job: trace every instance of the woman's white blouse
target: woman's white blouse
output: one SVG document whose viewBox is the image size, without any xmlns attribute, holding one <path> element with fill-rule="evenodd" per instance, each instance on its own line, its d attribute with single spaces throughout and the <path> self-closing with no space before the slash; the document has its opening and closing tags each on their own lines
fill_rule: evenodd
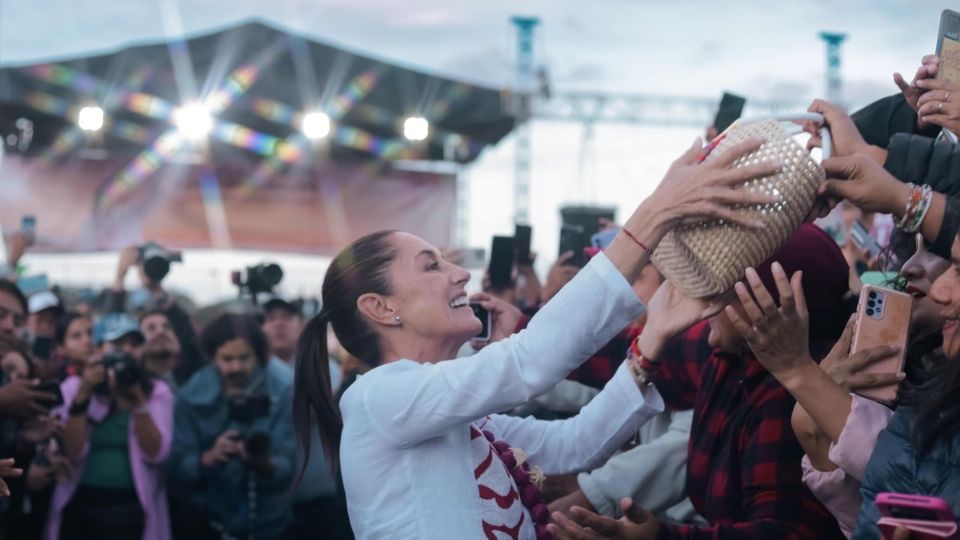
<svg viewBox="0 0 960 540">
<path fill-rule="evenodd" d="M 478 478 L 477 430 L 485 429 L 528 455 L 531 464 L 541 467 L 547 475 L 583 471 L 600 465 L 629 439 L 644 422 L 664 409 L 662 400 L 652 385 L 642 392 L 623 365 L 604 389 L 575 418 L 551 422 L 497 415 L 549 390 L 642 313 L 645 308 L 623 276 L 603 254 L 597 256 L 534 317 L 524 331 L 489 346 L 473 356 L 429 365 L 403 360 L 382 365 L 362 376 L 345 392 L 340 403 L 344 425 L 340 455 L 351 523 L 358 539 L 485 539 L 484 526 L 517 526 L 519 512 L 523 512 L 518 538 L 535 538 L 529 514 L 515 504 L 491 512 L 490 501 L 479 497 L 482 483 L 504 496 L 497 478 Z M 497 539 L 513 536 L 496 533 Z"/>
</svg>

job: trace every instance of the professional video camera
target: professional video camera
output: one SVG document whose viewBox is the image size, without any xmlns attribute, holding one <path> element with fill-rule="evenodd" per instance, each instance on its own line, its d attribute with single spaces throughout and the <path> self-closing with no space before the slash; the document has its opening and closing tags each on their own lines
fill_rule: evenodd
<svg viewBox="0 0 960 540">
<path fill-rule="evenodd" d="M 171 262 L 182 262 L 182 253 L 177 251 L 171 251 L 156 243 L 150 242 L 139 247 L 139 261 L 143 266 L 145 275 L 152 281 L 157 282 L 161 281 L 169 272 Z"/>
<path fill-rule="evenodd" d="M 239 288 L 241 296 L 246 292 L 255 298 L 257 294 L 266 293 L 271 293 L 274 287 L 282 281 L 284 274 L 282 269 L 278 264 L 272 263 L 265 263 L 248 267 L 243 271 L 234 271 L 231 276 L 233 284 Z"/>
<path fill-rule="evenodd" d="M 143 379 L 144 373 L 144 369 L 136 359 L 128 353 L 120 351 L 113 351 L 104 355 L 102 362 L 107 371 L 113 373 L 117 385 L 123 387 L 129 387 L 135 385 Z M 96 388 L 96 392 L 103 395 L 109 394 L 109 384 L 105 381 Z"/>
</svg>

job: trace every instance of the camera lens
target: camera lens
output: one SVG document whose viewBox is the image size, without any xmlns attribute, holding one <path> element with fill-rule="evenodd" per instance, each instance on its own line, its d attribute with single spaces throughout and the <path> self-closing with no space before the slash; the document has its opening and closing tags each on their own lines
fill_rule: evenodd
<svg viewBox="0 0 960 540">
<path fill-rule="evenodd" d="M 875 307 L 876 304 L 874 300 L 869 300 L 868 303 L 868 307 L 872 308 Z"/>
<path fill-rule="evenodd" d="M 871 299 L 876 299 L 877 295 L 878 294 L 874 291 L 871 291 L 868 297 Z"/>
<path fill-rule="evenodd" d="M 873 316 L 874 314 L 874 310 L 872 309 L 867 309 L 866 313 L 867 313 L 868 316 Z"/>
</svg>

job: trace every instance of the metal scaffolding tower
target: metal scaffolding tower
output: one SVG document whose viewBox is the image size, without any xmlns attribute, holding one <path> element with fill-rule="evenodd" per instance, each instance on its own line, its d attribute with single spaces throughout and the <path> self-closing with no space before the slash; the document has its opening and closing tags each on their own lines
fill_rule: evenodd
<svg viewBox="0 0 960 540">
<path fill-rule="evenodd" d="M 536 91 L 534 84 L 533 30 L 539 23 L 539 18 L 514 16 L 510 20 L 517 28 L 517 56 L 515 89 L 516 123 L 514 134 L 516 138 L 514 192 L 514 218 L 516 223 L 529 223 L 531 170 L 531 133 L 529 122 L 532 115 L 532 102 Z"/>
<path fill-rule="evenodd" d="M 822 32 L 818 35 L 826 43 L 826 59 L 827 63 L 826 78 L 826 99 L 832 103 L 843 106 L 842 84 L 840 47 L 842 43 L 846 38 L 846 34 L 840 33 Z"/>
</svg>

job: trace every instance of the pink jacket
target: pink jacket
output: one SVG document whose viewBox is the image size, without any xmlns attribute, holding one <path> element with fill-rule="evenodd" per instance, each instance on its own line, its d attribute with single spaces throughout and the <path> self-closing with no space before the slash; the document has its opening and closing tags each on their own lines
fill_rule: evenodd
<svg viewBox="0 0 960 540">
<path fill-rule="evenodd" d="M 161 448 L 155 457 L 146 456 L 140 448 L 134 429 L 134 423 L 130 422 L 128 437 L 131 469 L 136 491 L 145 516 L 144 540 L 171 540 L 171 535 L 163 465 L 170 451 L 173 437 L 173 419 L 174 397 L 169 385 L 159 380 L 154 380 L 152 393 L 147 404 L 150 414 L 161 435 Z M 58 540 L 63 511 L 73 496 L 83 475 L 89 450 L 89 441 L 74 462 L 74 475 L 65 483 L 58 483 L 55 488 L 44 532 L 44 540 Z M 72 375 L 62 383 L 61 388 L 65 404 L 55 413 L 67 420 L 70 407 L 79 388 L 81 379 Z M 101 396 L 93 395 L 87 415 L 94 420 L 102 420 L 109 411 L 109 401 Z"/>
<path fill-rule="evenodd" d="M 893 414 L 892 410 L 881 404 L 851 393 L 852 400 L 851 409 L 837 443 L 829 446 L 828 459 L 839 467 L 835 470 L 825 472 L 814 468 L 806 454 L 802 459 L 803 482 L 837 520 L 843 533 L 849 538 L 856 527 L 861 506 L 860 485 L 869 460 L 876 445 L 878 436 L 886 427 Z"/>
</svg>

